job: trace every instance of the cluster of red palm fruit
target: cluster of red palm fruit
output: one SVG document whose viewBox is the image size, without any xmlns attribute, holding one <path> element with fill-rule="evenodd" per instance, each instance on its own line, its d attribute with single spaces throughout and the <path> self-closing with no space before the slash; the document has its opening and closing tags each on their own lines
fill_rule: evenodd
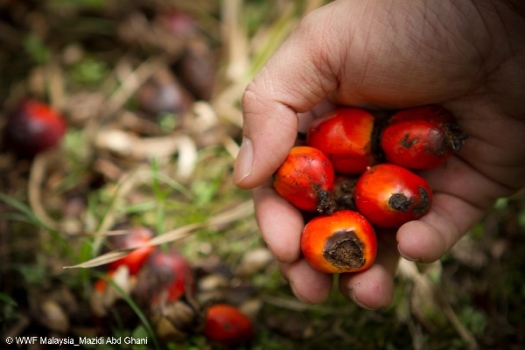
<svg viewBox="0 0 525 350">
<path fill-rule="evenodd" d="M 460 128 L 452 114 L 441 106 L 428 105 L 396 111 L 385 120 L 377 118 L 370 112 L 359 108 L 339 108 L 314 121 L 307 132 L 305 145 L 294 147 L 275 174 L 273 184 L 276 192 L 302 211 L 320 214 L 306 224 L 301 239 L 301 246 L 304 257 L 318 270 L 329 273 L 362 271 L 370 267 L 375 258 L 377 247 L 375 228 L 397 228 L 409 221 L 418 219 L 427 214 L 431 207 L 433 194 L 430 185 L 414 171 L 436 168 L 443 165 L 449 157 L 460 150 L 467 136 Z"/>
</svg>

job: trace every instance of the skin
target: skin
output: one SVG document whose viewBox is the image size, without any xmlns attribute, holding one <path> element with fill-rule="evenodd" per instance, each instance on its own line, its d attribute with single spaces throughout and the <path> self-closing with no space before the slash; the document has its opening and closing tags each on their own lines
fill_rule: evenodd
<svg viewBox="0 0 525 350">
<path fill-rule="evenodd" d="M 435 193 L 432 210 L 421 219 L 406 223 L 396 232 L 378 232 L 379 250 L 376 263 L 363 273 L 340 275 L 339 288 L 343 294 L 365 308 L 376 309 L 388 306 L 392 302 L 394 276 L 399 256 L 415 261 L 432 262 L 442 257 L 491 207 L 497 198 L 511 195 L 525 186 L 525 103 L 525 3 L 518 1 L 474 1 L 466 0 L 397 2 L 385 0 L 339 0 L 331 3 L 307 15 L 246 89 L 243 100 L 244 122 L 244 139 L 235 165 L 234 180 L 239 187 L 253 190 L 257 222 L 268 245 L 274 254 L 297 297 L 305 302 L 316 303 L 326 299 L 332 287 L 332 276 L 314 271 L 301 257 L 299 243 L 304 223 L 300 213 L 272 190 L 269 180 L 294 144 L 298 130 L 303 130 L 309 121 L 337 105 L 364 107 L 378 112 L 427 104 L 440 104 L 455 114 L 461 127 L 470 135 L 462 150 L 442 167 L 419 173 L 428 180 Z"/>
</svg>

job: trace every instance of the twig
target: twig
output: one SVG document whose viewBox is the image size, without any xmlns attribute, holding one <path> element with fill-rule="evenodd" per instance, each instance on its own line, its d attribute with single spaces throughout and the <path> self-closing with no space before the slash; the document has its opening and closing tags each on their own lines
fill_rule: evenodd
<svg viewBox="0 0 525 350">
<path fill-rule="evenodd" d="M 433 289 L 436 300 L 451 323 L 459 335 L 468 345 L 468 350 L 475 350 L 479 348 L 475 338 L 463 325 L 458 318 L 452 307 L 448 301 L 444 292 L 438 285 L 434 285 Z"/>
<path fill-rule="evenodd" d="M 452 307 L 448 301 L 445 294 L 438 284 L 432 282 L 428 276 L 419 272 L 415 263 L 409 262 L 405 260 L 402 260 L 399 265 L 399 271 L 402 276 L 410 280 L 416 286 L 429 288 L 431 292 L 431 297 L 435 303 L 439 306 L 462 340 L 466 342 L 468 345 L 469 350 L 475 350 L 479 348 L 475 338 L 461 323 L 458 318 Z"/>
<path fill-rule="evenodd" d="M 95 252 L 102 242 L 104 235 L 103 233 L 108 231 L 115 221 L 115 217 L 114 213 L 120 202 L 121 198 L 124 198 L 134 187 L 137 181 L 139 174 L 143 176 L 149 173 L 141 171 L 145 168 L 145 166 L 137 168 L 133 172 L 127 173 L 123 176 L 119 182 L 116 187 L 116 191 L 104 217 L 99 225 L 97 230 L 94 234 L 95 238 L 94 245 Z"/>
<path fill-rule="evenodd" d="M 60 64 L 57 59 L 57 58 L 53 57 L 47 65 L 45 70 L 49 97 L 52 107 L 58 110 L 62 110 L 66 100 L 65 95 L 64 82 L 64 78 Z"/>
<path fill-rule="evenodd" d="M 37 155 L 31 167 L 28 185 L 28 196 L 30 206 L 34 213 L 39 219 L 43 223 L 50 228 L 55 229 L 59 227 L 58 223 L 51 218 L 47 213 L 42 203 L 41 187 L 49 162 L 57 158 L 56 150 L 52 150 L 50 151 L 44 152 Z"/>
<path fill-rule="evenodd" d="M 253 202 L 249 200 L 238 205 L 233 208 L 216 215 L 203 222 L 190 224 L 181 227 L 158 236 L 152 239 L 140 247 L 147 246 L 154 246 L 182 239 L 187 237 L 194 231 L 202 228 L 226 225 L 252 215 L 253 213 Z M 72 266 L 66 266 L 65 269 L 76 268 L 90 268 L 106 264 L 119 259 L 138 247 L 134 247 L 129 249 L 109 252 L 100 256 L 82 263 Z"/>
<path fill-rule="evenodd" d="M 161 68 L 165 63 L 165 58 L 162 56 L 148 59 L 138 66 L 135 70 L 130 72 L 120 85 L 106 100 L 99 108 L 99 112 L 96 117 L 91 118 L 85 127 L 85 132 L 86 138 L 92 142 L 99 130 L 104 127 L 104 122 L 122 108 L 130 97 L 139 89 L 141 85 Z M 118 72 L 122 66 L 127 64 L 127 57 L 124 57 L 115 69 L 113 76 L 119 76 Z"/>
<path fill-rule="evenodd" d="M 227 62 L 226 77 L 231 81 L 235 82 L 241 80 L 245 76 L 249 65 L 248 63 L 247 36 L 245 28 L 240 23 L 240 11 L 242 7 L 242 0 L 222 1 L 222 36 L 227 53 Z"/>
</svg>

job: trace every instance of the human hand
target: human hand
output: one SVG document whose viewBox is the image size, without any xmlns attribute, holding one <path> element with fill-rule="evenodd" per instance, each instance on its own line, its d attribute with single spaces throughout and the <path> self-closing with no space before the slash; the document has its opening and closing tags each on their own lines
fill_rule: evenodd
<svg viewBox="0 0 525 350">
<path fill-rule="evenodd" d="M 248 87 L 243 98 L 244 124 L 244 140 L 235 166 L 234 179 L 239 188 L 253 189 L 256 218 L 264 238 L 278 261 L 296 296 L 304 301 L 314 303 L 323 301 L 328 297 L 332 284 L 332 277 L 314 270 L 300 255 L 300 236 L 304 223 L 300 212 L 275 193 L 271 186 L 272 174 L 284 160 L 295 141 L 299 127 L 304 128 L 308 121 L 336 105 L 354 106 L 382 111 L 428 104 L 440 104 L 455 115 L 461 128 L 470 135 L 460 153 L 450 158 L 444 166 L 421 173 L 434 189 L 434 201 L 430 212 L 421 219 L 404 224 L 397 232 L 378 232 L 379 250 L 376 262 L 369 270 L 355 274 L 340 274 L 339 291 L 362 306 L 373 309 L 388 306 L 392 300 L 394 276 L 399 255 L 419 262 L 432 262 L 443 256 L 492 205 L 497 198 L 510 195 L 525 186 L 525 8 L 519 1 L 427 1 L 394 3 L 384 0 L 341 0 L 329 4 L 307 15 Z"/>
</svg>

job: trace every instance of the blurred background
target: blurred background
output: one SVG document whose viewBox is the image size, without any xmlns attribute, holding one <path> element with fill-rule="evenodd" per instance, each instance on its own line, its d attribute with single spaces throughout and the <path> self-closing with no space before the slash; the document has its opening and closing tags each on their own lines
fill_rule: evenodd
<svg viewBox="0 0 525 350">
<path fill-rule="evenodd" d="M 304 15 L 327 2 L 320 0 L 223 0 L 104 0 L 0 0 L 0 316 L 2 349 L 7 337 L 35 336 L 64 338 L 132 337 L 148 339 L 148 344 L 86 345 L 82 348 L 163 349 L 209 349 L 235 345 L 242 349 L 321 349 L 349 347 L 357 349 L 522 349 L 525 345 L 525 283 L 525 194 L 498 201 L 492 211 L 439 262 L 423 265 L 401 261 L 392 307 L 372 312 L 358 308 L 335 292 L 325 304 L 306 305 L 294 298 L 260 236 L 254 219 L 250 193 L 236 188 L 230 179 L 242 132 L 241 96 L 246 85 Z M 236 345 L 218 341 L 206 324 L 211 306 L 226 303 L 242 313 Z M 54 349 L 56 344 L 33 344 L 17 348 Z"/>
</svg>

